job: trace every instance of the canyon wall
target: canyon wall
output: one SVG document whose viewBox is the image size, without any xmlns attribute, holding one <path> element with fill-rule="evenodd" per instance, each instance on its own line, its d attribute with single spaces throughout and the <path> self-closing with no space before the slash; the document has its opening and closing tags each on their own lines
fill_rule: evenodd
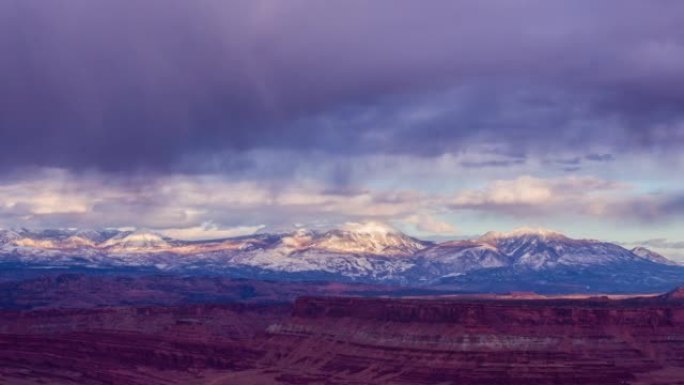
<svg viewBox="0 0 684 385">
<path fill-rule="evenodd" d="M 660 297 L 619 299 L 597 298 L 569 299 L 469 298 L 396 299 L 380 298 L 303 297 L 291 305 L 205 305 L 126 307 L 83 309 L 56 309 L 36 311 L 7 311 L 0 313 L 0 383 L 7 384 L 191 384 L 591 384 L 684 384 L 684 306 L 678 293 Z"/>
</svg>

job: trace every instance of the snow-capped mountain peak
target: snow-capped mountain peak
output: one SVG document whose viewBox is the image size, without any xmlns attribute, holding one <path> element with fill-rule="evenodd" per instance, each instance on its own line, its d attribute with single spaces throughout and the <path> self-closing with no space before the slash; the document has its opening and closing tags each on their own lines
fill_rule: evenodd
<svg viewBox="0 0 684 385">
<path fill-rule="evenodd" d="M 0 230 L 0 244 L 3 244 L 12 242 L 17 240 L 21 238 L 21 235 L 16 232 L 11 230 L 1 229 Z"/>
<path fill-rule="evenodd" d="M 331 230 L 323 234 L 313 242 L 315 247 L 333 252 L 384 255 L 411 255 L 417 251 L 423 249 L 426 245 L 422 242 L 408 236 L 402 233 L 396 229 L 384 223 L 371 221 L 362 223 L 348 223 L 337 230 Z"/>
<path fill-rule="evenodd" d="M 47 266 L 86 265 L 90 267 L 135 266 L 168 270 L 225 272 L 240 275 L 303 274 L 310 277 L 333 276 L 370 281 L 431 282 L 494 269 L 501 272 L 530 271 L 541 274 L 560 269 L 612 269 L 626 266 L 636 270 L 660 269 L 674 263 L 646 249 L 628 250 L 616 244 L 591 240 L 575 240 L 550 230 L 525 228 L 507 232 L 490 232 L 479 238 L 434 244 L 413 238 L 387 225 L 376 222 L 350 223 L 328 231 L 297 229 L 292 231 L 207 241 L 190 241 L 174 240 L 150 231 L 129 231 L 115 230 L 93 231 L 64 230 L 14 231 L 0 230 L 0 260 Z"/>
<path fill-rule="evenodd" d="M 169 241 L 161 235 L 153 232 L 140 230 L 128 233 L 122 233 L 107 240 L 98 246 L 98 247 L 133 251 L 137 250 L 160 249 L 171 247 Z"/>
<path fill-rule="evenodd" d="M 363 223 L 348 223 L 339 228 L 326 231 L 316 231 L 300 228 L 292 232 L 282 235 L 277 245 L 278 253 L 290 253 L 315 252 L 323 256 L 327 254 L 351 254 L 389 256 L 408 256 L 425 247 L 427 243 L 410 237 L 387 225 L 379 222 L 367 222 Z"/>
<path fill-rule="evenodd" d="M 647 248 L 639 246 L 632 249 L 631 252 L 636 255 L 644 259 L 654 262 L 664 264 L 673 265 L 677 265 L 677 263 L 668 259 L 662 255 Z"/>
<path fill-rule="evenodd" d="M 346 231 L 351 233 L 374 234 L 401 234 L 401 232 L 395 228 L 385 223 L 376 221 L 367 221 L 358 223 L 356 222 L 348 222 L 341 226 L 339 230 Z"/>
<path fill-rule="evenodd" d="M 88 238 L 88 237 L 76 235 L 72 235 L 62 241 L 61 244 L 64 247 L 72 248 L 87 247 L 93 247 L 97 245 L 93 240 Z"/>
</svg>

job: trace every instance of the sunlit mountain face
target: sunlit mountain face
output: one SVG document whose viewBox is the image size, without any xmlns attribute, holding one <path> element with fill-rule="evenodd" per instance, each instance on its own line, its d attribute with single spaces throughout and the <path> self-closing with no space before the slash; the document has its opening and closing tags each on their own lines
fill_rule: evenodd
<svg viewBox="0 0 684 385">
<path fill-rule="evenodd" d="M 615 292 L 619 293 L 664 291 L 681 283 L 684 266 L 642 246 L 628 249 L 612 243 L 587 239 L 573 239 L 552 230 L 523 228 L 508 232 L 490 232 L 472 239 L 433 242 L 416 239 L 378 222 L 348 223 L 341 227 L 325 230 L 297 229 L 289 232 L 263 233 L 224 239 L 184 241 L 148 231 L 83 231 L 71 230 L 0 232 L 0 266 L 33 274 L 47 271 L 55 273 L 74 272 L 86 274 L 167 274 L 183 276 L 216 276 L 245 279 L 267 279 L 285 283 L 295 281 L 311 282 L 324 281 L 386 285 L 424 290 L 490 292 L 494 291 L 521 290 L 549 293 Z"/>
</svg>

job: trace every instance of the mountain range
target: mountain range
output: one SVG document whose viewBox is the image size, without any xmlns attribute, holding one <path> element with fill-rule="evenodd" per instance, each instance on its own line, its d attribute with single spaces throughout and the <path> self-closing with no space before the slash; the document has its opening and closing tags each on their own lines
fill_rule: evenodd
<svg viewBox="0 0 684 385">
<path fill-rule="evenodd" d="M 550 230 L 525 228 L 507 232 L 490 232 L 473 239 L 434 243 L 413 238 L 381 223 L 368 222 L 348 224 L 336 229 L 321 231 L 298 229 L 288 232 L 255 234 L 248 236 L 206 241 L 181 241 L 148 231 L 92 230 L 0 230 L 0 264 L 11 269 L 70 269 L 97 271 L 137 270 L 162 273 L 202 275 L 218 275 L 242 278 L 281 280 L 314 280 L 374 283 L 483 291 L 524 290 L 533 289 L 540 292 L 571 291 L 575 292 L 596 291 L 620 292 L 657 291 L 684 283 L 684 267 L 646 248 L 638 247 L 630 250 L 612 243 L 594 240 L 574 239 Z"/>
</svg>

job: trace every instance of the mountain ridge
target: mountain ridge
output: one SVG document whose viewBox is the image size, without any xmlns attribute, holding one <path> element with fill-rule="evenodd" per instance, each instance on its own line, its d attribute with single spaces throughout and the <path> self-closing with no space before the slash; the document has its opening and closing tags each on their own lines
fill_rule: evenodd
<svg viewBox="0 0 684 385">
<path fill-rule="evenodd" d="M 288 248 L 293 251 L 318 250 L 323 252 L 383 256 L 393 255 L 411 257 L 442 249 L 450 252 L 475 249 L 504 251 L 507 256 L 524 253 L 538 256 L 552 251 L 557 254 L 570 246 L 577 247 L 593 247 L 601 245 L 631 256 L 658 263 L 677 264 L 660 254 L 641 246 L 629 250 L 613 243 L 589 239 L 575 239 L 555 231 L 543 229 L 521 228 L 508 232 L 491 231 L 472 239 L 446 241 L 437 243 L 414 238 L 388 226 L 381 226 L 373 222 L 367 224 L 353 224 L 323 231 L 300 229 L 284 233 L 261 233 L 236 237 L 198 241 L 185 241 L 164 236 L 160 233 L 146 230 L 50 230 L 32 231 L 27 229 L 15 230 L 0 229 L 0 252 L 13 248 L 65 251 L 76 248 L 121 252 L 165 252 L 183 254 L 203 251 L 203 247 L 216 250 L 223 246 L 227 249 L 247 249 Z"/>
<path fill-rule="evenodd" d="M 676 263 L 644 248 L 629 250 L 615 244 L 593 240 L 573 239 L 552 230 L 523 228 L 507 232 L 490 232 L 473 239 L 435 243 L 414 238 L 384 224 L 369 222 L 350 224 L 331 230 L 310 230 L 299 228 L 290 232 L 274 234 L 262 233 L 238 237 L 204 241 L 181 241 L 148 230 L 39 230 L 0 230 L 0 263 L 12 263 L 30 268 L 149 269 L 164 272 L 187 274 L 214 274 L 250 278 L 347 281 L 409 285 L 474 285 L 468 279 L 491 280 L 543 280 L 550 276 L 563 280 L 567 271 L 589 270 L 591 276 L 598 272 L 608 279 L 627 277 L 622 284 L 627 286 L 630 280 L 642 281 L 635 273 L 640 272 L 669 284 L 680 284 L 674 271 L 680 268 Z"/>
</svg>

